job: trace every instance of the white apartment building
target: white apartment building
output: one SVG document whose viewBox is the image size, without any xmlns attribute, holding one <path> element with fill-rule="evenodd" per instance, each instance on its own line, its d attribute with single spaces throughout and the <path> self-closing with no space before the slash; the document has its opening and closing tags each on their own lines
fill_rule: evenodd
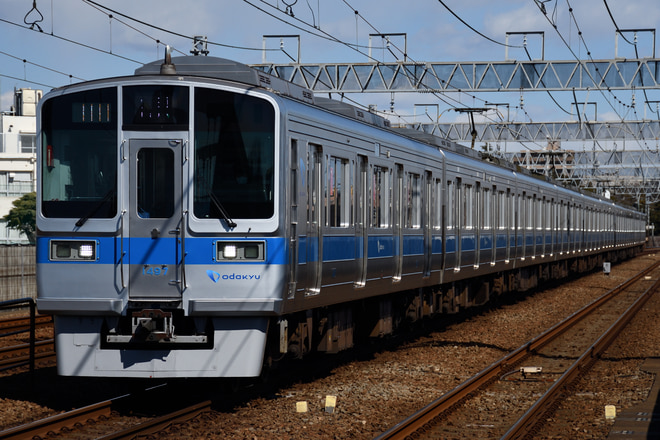
<svg viewBox="0 0 660 440">
<path fill-rule="evenodd" d="M 36 115 L 37 105 L 43 94 L 42 90 L 24 89 L 15 90 L 14 103 L 10 111 L 0 113 L 0 244 L 28 244 L 27 237 L 16 230 L 7 228 L 6 223 L 2 219 L 13 207 L 12 202 L 25 194 L 36 190 Z"/>
</svg>

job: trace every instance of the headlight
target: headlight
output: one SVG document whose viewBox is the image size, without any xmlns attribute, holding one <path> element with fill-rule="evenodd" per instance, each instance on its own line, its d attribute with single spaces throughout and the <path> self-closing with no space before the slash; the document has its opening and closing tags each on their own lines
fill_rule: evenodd
<svg viewBox="0 0 660 440">
<path fill-rule="evenodd" d="M 217 241 L 216 244 L 216 261 L 242 261 L 246 262 L 255 261 L 265 261 L 266 255 L 265 242 L 250 242 L 246 241 L 234 242 Z"/>
<path fill-rule="evenodd" d="M 228 244 L 223 246 L 222 247 L 222 257 L 225 259 L 235 259 L 237 255 L 237 249 L 235 245 L 232 245 Z"/>
<path fill-rule="evenodd" d="M 97 248 L 97 242 L 93 240 L 77 241 L 79 240 L 50 240 L 50 261 L 92 261 L 96 260 Z"/>
</svg>

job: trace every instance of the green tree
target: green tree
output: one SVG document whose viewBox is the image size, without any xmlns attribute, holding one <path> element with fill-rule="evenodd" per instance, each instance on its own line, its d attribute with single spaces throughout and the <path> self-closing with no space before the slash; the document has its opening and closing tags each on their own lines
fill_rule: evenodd
<svg viewBox="0 0 660 440">
<path fill-rule="evenodd" d="M 36 192 L 31 192 L 12 202 L 14 207 L 3 218 L 7 223 L 7 227 L 18 230 L 25 234 L 32 245 L 36 242 Z"/>
</svg>

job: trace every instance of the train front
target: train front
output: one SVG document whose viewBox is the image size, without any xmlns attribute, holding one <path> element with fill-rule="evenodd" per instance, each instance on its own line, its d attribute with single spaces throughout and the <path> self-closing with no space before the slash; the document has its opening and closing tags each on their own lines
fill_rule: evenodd
<svg viewBox="0 0 660 440">
<path fill-rule="evenodd" d="M 161 377 L 244 377 L 260 375 L 269 320 L 281 310 L 284 280 L 285 240 L 278 235 L 279 154 L 276 102 L 265 93 L 239 84 L 207 80 L 196 82 L 180 76 L 144 75 L 77 85 L 53 91 L 42 100 L 39 115 L 38 194 L 37 211 L 38 245 L 37 249 L 38 309 L 55 317 L 58 374 L 81 376 Z"/>
</svg>

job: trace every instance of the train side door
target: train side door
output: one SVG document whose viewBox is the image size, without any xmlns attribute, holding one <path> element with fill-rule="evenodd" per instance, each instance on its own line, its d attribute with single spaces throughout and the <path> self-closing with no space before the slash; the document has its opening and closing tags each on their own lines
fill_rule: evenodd
<svg viewBox="0 0 660 440">
<path fill-rule="evenodd" d="M 516 194 L 512 194 L 510 189 L 507 189 L 505 201 L 506 205 L 504 209 L 506 209 L 505 216 L 506 238 L 506 248 L 505 261 L 508 265 L 511 259 L 511 249 L 513 246 L 515 250 L 515 238 L 512 246 L 512 241 L 511 239 L 513 230 L 513 236 L 515 237 L 516 229 L 516 210 L 514 209 L 515 195 Z"/>
<path fill-rule="evenodd" d="M 454 214 L 455 222 L 455 267 L 454 269 L 456 273 L 461 270 L 462 254 L 462 230 L 464 222 L 463 220 L 464 212 L 464 206 L 462 180 L 460 178 L 456 178 L 455 191 L 455 216 Z"/>
<path fill-rule="evenodd" d="M 423 202 L 423 224 L 422 222 L 423 232 L 424 262 L 423 273 L 423 277 L 429 277 L 431 273 L 432 255 L 432 232 L 433 222 L 432 215 L 434 203 L 432 203 L 433 197 L 433 177 L 430 171 L 425 172 Z"/>
<path fill-rule="evenodd" d="M 474 249 L 475 247 L 473 265 L 475 269 L 479 267 L 481 260 L 481 243 L 483 231 L 482 213 L 483 205 L 482 207 L 483 197 L 482 190 L 480 182 L 476 182 L 474 186 L 474 193 L 472 205 L 472 225 L 474 233 Z"/>
<path fill-rule="evenodd" d="M 521 246 L 521 252 L 519 257 L 522 261 L 526 258 L 526 254 L 528 231 L 528 227 L 530 223 L 529 214 L 529 206 L 528 197 L 526 196 L 526 192 L 523 192 L 520 201 L 519 220 L 519 231 L 521 232 L 522 238 L 520 246 Z"/>
<path fill-rule="evenodd" d="M 134 299 L 165 298 L 178 299 L 185 288 L 184 234 L 185 228 L 182 204 L 182 150 L 184 141 L 180 139 L 166 140 L 132 139 L 129 143 L 129 204 L 128 216 L 130 236 L 127 258 L 129 265 L 129 298 Z"/>
<path fill-rule="evenodd" d="M 404 198 L 403 193 L 403 167 L 401 164 L 397 164 L 395 168 L 394 185 L 394 195 L 393 206 L 394 210 L 393 219 L 394 251 L 395 264 L 394 265 L 394 281 L 400 281 L 402 277 L 403 263 L 403 241 L 402 228 L 403 202 Z"/>
<path fill-rule="evenodd" d="M 355 221 L 356 247 L 355 251 L 356 257 L 356 270 L 355 287 L 365 287 L 367 276 L 368 244 L 368 164 L 366 156 L 358 156 L 356 187 L 356 223 Z"/>
<path fill-rule="evenodd" d="M 294 299 L 298 288 L 299 266 L 299 248 L 298 225 L 299 221 L 298 214 L 299 198 L 298 185 L 300 181 L 300 177 L 305 168 L 304 164 L 298 165 L 298 141 L 295 139 L 291 139 L 290 148 L 289 165 L 290 171 L 288 188 L 289 188 L 289 235 L 289 278 L 288 299 Z"/>
<path fill-rule="evenodd" d="M 317 145 L 310 144 L 309 148 L 308 167 L 308 206 L 306 248 L 307 264 L 307 294 L 312 295 L 320 293 L 321 286 L 323 245 L 321 233 L 321 226 L 323 209 L 322 200 L 322 168 L 323 158 L 321 147 Z"/>
</svg>

